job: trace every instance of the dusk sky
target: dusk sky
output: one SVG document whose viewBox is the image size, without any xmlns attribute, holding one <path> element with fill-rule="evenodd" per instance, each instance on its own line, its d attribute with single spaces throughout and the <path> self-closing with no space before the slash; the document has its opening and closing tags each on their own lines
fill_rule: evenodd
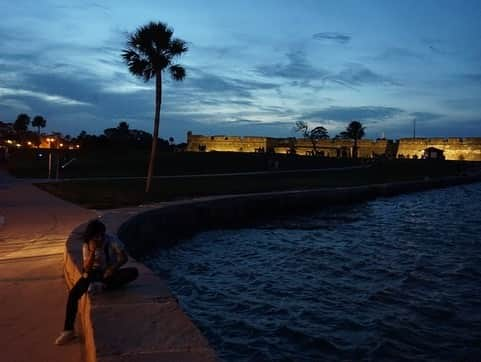
<svg viewBox="0 0 481 362">
<path fill-rule="evenodd" d="M 305 120 L 312 126 L 323 125 L 333 137 L 352 120 L 360 120 L 366 127 L 367 137 L 411 137 L 413 118 L 417 124 L 417 136 L 481 136 L 481 0 L 343 1 L 296 0 L 188 1 L 46 1 L 0 0 L 2 19 L 0 26 L 0 121 L 14 121 L 18 113 L 41 114 L 47 119 L 47 131 L 58 131 L 75 136 L 82 130 L 97 134 L 126 120 L 131 127 L 151 132 L 154 107 L 154 82 L 145 83 L 130 74 L 120 55 L 128 33 L 150 21 L 164 21 L 174 29 L 174 35 L 188 42 L 189 52 L 178 61 L 188 69 L 185 82 L 165 81 L 160 136 L 183 141 L 188 130 L 196 134 L 293 136 L 294 121 Z"/>
</svg>

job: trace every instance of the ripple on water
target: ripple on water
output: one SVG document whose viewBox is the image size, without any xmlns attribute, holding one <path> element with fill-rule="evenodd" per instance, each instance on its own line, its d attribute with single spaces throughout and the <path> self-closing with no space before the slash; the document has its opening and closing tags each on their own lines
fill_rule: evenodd
<svg viewBox="0 0 481 362">
<path fill-rule="evenodd" d="M 477 184 L 383 199 L 356 205 L 327 208 L 315 215 L 276 220 L 257 228 L 207 232 L 168 250 L 158 250 L 143 260 L 146 264 L 168 278 L 173 291 L 179 298 L 182 306 L 207 337 L 222 359 L 229 361 L 324 361 L 353 360 L 445 361 L 460 360 L 481 356 L 481 225 L 481 184 Z"/>
</svg>

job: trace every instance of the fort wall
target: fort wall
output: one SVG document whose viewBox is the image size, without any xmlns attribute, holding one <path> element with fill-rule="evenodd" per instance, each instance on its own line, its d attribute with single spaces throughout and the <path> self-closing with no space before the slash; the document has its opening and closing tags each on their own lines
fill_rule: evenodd
<svg viewBox="0 0 481 362">
<path fill-rule="evenodd" d="M 445 158 L 449 160 L 481 161 L 481 138 L 404 138 L 396 141 L 382 139 L 374 140 L 363 139 L 358 141 L 358 156 L 362 158 L 372 158 L 378 156 L 413 158 L 413 157 L 422 158 L 425 150 L 429 147 L 433 147 L 443 150 Z M 313 144 L 309 138 L 284 138 L 227 136 L 221 135 L 214 136 L 194 135 L 188 131 L 187 138 L 187 151 L 198 152 L 222 151 L 227 152 L 272 152 L 282 154 L 291 153 L 294 149 L 298 155 L 310 155 L 314 153 Z M 317 153 L 326 157 L 352 157 L 354 146 L 353 140 L 343 139 L 326 139 L 317 141 L 315 145 Z"/>
<path fill-rule="evenodd" d="M 267 137 L 251 137 L 229 136 L 220 135 L 212 136 L 193 135 L 188 132 L 188 137 L 187 151 L 198 152 L 224 151 L 225 152 L 256 152 L 260 149 L 266 150 L 267 146 Z"/>
<path fill-rule="evenodd" d="M 298 155 L 308 155 L 313 153 L 313 145 L 311 140 L 307 138 L 282 138 L 260 137 L 245 137 L 217 135 L 213 136 L 193 135 L 190 131 L 187 135 L 187 151 L 196 152 L 210 152 L 214 151 L 233 152 L 273 152 L 281 154 L 291 153 L 294 147 Z M 316 151 L 321 154 L 327 157 L 351 157 L 353 151 L 354 143 L 352 140 L 336 139 L 327 139 L 325 140 L 318 140 L 315 144 Z M 370 158 L 376 155 L 384 155 L 389 152 L 388 148 L 392 141 L 384 140 L 358 140 L 358 155 L 361 157 Z"/>
<path fill-rule="evenodd" d="M 443 150 L 446 160 L 458 160 L 481 161 L 481 138 L 424 138 L 408 139 L 399 139 L 399 146 L 397 156 L 400 157 L 413 158 L 413 156 L 422 157 L 425 149 L 429 147 L 434 147 Z"/>
</svg>

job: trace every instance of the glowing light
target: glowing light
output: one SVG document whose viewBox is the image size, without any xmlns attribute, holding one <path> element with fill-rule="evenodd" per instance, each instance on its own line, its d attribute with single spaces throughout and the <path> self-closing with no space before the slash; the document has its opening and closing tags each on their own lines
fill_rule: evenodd
<svg viewBox="0 0 481 362">
<path fill-rule="evenodd" d="M 80 148 L 80 145 L 76 145 L 76 148 Z"/>
<path fill-rule="evenodd" d="M 7 140 L 8 145 L 9 144 L 13 144 L 13 141 L 11 140 Z"/>
<path fill-rule="evenodd" d="M 59 147 L 63 147 L 63 143 L 61 143 L 60 142 Z"/>
<path fill-rule="evenodd" d="M 33 144 L 31 143 L 33 142 L 29 141 L 26 143 L 30 146 Z"/>
<path fill-rule="evenodd" d="M 20 148 L 22 145 L 18 143 L 16 145 L 17 148 Z"/>
</svg>

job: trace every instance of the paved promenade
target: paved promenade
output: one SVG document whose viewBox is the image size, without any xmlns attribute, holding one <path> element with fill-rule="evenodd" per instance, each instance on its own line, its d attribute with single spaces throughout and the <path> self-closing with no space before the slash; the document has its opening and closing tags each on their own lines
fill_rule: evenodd
<svg viewBox="0 0 481 362">
<path fill-rule="evenodd" d="M 17 180 L 0 168 L 0 360 L 11 362 L 35 361 L 42 362 L 78 362 L 82 360 L 80 342 L 64 346 L 57 346 L 52 343 L 63 326 L 64 311 L 67 294 L 67 289 L 63 275 L 63 253 L 65 240 L 73 228 L 86 220 L 96 216 L 94 211 L 84 209 L 56 198 L 36 188 L 27 180 Z"/>
</svg>

